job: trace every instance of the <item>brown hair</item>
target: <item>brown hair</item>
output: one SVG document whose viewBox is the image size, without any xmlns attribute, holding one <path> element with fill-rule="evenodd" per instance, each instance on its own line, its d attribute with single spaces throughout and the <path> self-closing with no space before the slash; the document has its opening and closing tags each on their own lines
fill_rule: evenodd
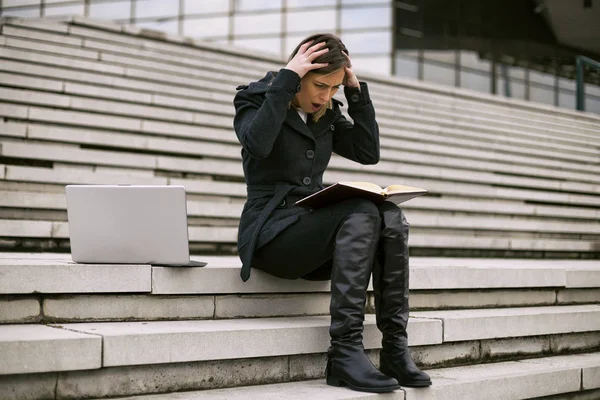
<svg viewBox="0 0 600 400">
<path fill-rule="evenodd" d="M 324 33 L 320 33 L 309 36 L 300 42 L 290 56 L 288 60 L 289 61 L 297 54 L 301 46 L 306 43 L 311 41 L 315 44 L 323 42 L 327 43 L 322 47 L 330 50 L 313 60 L 313 63 L 329 63 L 326 67 L 311 70 L 310 72 L 325 75 L 336 71 L 345 67 L 350 67 L 350 63 L 347 57 L 342 52 L 349 56 L 349 53 L 346 47 L 338 37 L 332 34 Z M 327 106 L 320 109 L 320 110 L 313 114 L 313 119 L 315 122 L 323 116 L 328 108 L 332 109 L 332 102 L 330 100 Z M 298 105 L 295 99 L 291 102 L 296 108 Z"/>
</svg>

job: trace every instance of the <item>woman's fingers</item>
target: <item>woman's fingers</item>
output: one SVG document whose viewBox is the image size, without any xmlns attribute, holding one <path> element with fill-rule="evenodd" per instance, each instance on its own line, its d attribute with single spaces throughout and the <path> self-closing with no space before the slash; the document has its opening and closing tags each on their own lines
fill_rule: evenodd
<svg viewBox="0 0 600 400">
<path fill-rule="evenodd" d="M 342 51 L 342 53 L 346 58 L 349 61 L 350 65 L 349 63 L 349 68 L 352 68 L 352 62 L 350 58 L 346 52 Z"/>
<path fill-rule="evenodd" d="M 310 63 L 309 70 L 317 69 L 322 68 L 328 66 L 328 63 L 312 63 L 311 65 Z"/>
<path fill-rule="evenodd" d="M 307 50 L 309 47 L 314 41 L 309 41 L 305 43 L 299 48 L 299 50 L 297 54 L 304 54 Z"/>
<path fill-rule="evenodd" d="M 315 59 L 321 55 L 326 53 L 330 50 L 327 48 L 317 51 L 314 52 L 309 55 L 308 55 L 307 59 L 310 61 L 314 60 Z"/>
<path fill-rule="evenodd" d="M 345 67 L 345 76 L 343 81 L 343 85 L 349 87 L 360 87 L 359 81 L 358 80 L 356 76 L 350 67 Z"/>
<path fill-rule="evenodd" d="M 318 49 L 326 45 L 326 43 L 324 42 L 320 42 L 318 43 L 313 45 L 308 48 L 305 52 L 306 55 L 308 55 L 312 54 L 317 51 L 318 51 Z"/>
<path fill-rule="evenodd" d="M 320 42 L 313 45 L 313 41 L 310 41 L 300 46 L 297 54 L 291 59 L 285 67 L 295 72 L 302 78 L 308 71 L 320 68 L 326 67 L 329 63 L 314 63 L 311 61 L 330 50 L 327 48 L 321 48 L 326 45 L 326 42 Z"/>
</svg>

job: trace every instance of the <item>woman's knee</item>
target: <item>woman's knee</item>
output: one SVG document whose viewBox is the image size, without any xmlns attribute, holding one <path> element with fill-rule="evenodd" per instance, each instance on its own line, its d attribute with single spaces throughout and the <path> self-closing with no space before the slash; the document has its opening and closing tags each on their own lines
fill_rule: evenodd
<svg viewBox="0 0 600 400">
<path fill-rule="evenodd" d="M 380 213 L 377 206 L 372 201 L 362 198 L 353 198 L 344 201 L 346 208 L 347 206 L 350 214 L 365 214 L 379 217 Z"/>
<path fill-rule="evenodd" d="M 402 209 L 393 203 L 385 201 L 377 206 L 382 220 L 382 234 L 395 232 L 396 234 L 408 235 L 410 225 L 406 218 L 405 214 Z"/>
</svg>

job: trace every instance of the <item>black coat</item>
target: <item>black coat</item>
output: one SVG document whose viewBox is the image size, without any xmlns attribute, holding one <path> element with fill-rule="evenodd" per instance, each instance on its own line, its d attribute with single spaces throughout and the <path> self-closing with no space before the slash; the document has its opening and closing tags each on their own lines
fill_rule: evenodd
<svg viewBox="0 0 600 400">
<path fill-rule="evenodd" d="M 342 115 L 339 101 L 333 99 L 333 108 L 327 110 L 324 116 L 315 123 L 310 115 L 306 124 L 290 104 L 300 87 L 300 78 L 294 71 L 283 69 L 276 73 L 270 72 L 259 81 L 239 87 L 234 102 L 236 113 L 234 120 L 235 132 L 242 146 L 243 169 L 248 190 L 248 199 L 243 210 L 238 231 L 238 250 L 243 263 L 242 278 L 245 282 L 248 278 L 254 251 L 270 241 L 279 233 L 296 222 L 300 214 L 311 211 L 296 206 L 290 207 L 285 204 L 286 196 L 305 196 L 323 188 L 322 178 L 331 156 L 332 151 L 344 157 L 362 164 L 376 164 L 379 160 L 379 133 L 373 106 L 369 97 L 366 83 L 360 82 L 361 88 L 343 88 L 349 104 L 348 112 L 354 121 L 354 125 Z"/>
</svg>

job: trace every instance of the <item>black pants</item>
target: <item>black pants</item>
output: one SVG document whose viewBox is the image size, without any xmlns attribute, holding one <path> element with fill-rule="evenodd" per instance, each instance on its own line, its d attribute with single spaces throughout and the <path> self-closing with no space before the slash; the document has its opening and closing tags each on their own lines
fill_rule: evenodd
<svg viewBox="0 0 600 400">
<path fill-rule="evenodd" d="M 358 198 L 351 199 L 303 214 L 297 222 L 285 230 L 270 242 L 256 251 L 253 263 L 253 268 L 257 268 L 277 277 L 288 279 L 327 280 L 331 279 L 333 253 L 337 232 L 340 225 L 350 214 L 359 213 L 379 216 L 383 212 L 388 209 L 397 209 L 397 205 L 387 202 L 376 205 L 368 200 Z M 398 216 L 403 214 L 399 211 Z"/>
</svg>

